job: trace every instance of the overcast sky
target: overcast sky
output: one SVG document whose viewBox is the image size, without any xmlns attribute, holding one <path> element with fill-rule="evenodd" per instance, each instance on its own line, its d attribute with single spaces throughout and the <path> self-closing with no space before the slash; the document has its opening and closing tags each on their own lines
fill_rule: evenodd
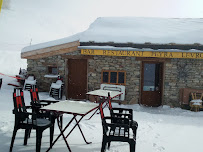
<svg viewBox="0 0 203 152">
<path fill-rule="evenodd" d="M 27 45 L 31 42 L 33 44 L 44 42 L 61 38 L 66 37 L 79 32 L 86 30 L 89 26 L 97 17 L 110 16 L 126 16 L 149 17 L 156 17 L 179 18 L 203 18 L 203 0 L 9 0 L 11 1 L 9 10 L 3 9 L 0 15 L 0 49 L 12 50 L 14 46 L 18 49 Z"/>
</svg>

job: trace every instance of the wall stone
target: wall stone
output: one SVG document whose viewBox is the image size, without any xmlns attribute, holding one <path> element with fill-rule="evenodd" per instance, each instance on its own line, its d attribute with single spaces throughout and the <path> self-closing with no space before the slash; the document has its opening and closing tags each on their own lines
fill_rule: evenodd
<svg viewBox="0 0 203 152">
<path fill-rule="evenodd" d="M 54 56 L 40 59 L 29 59 L 27 60 L 28 66 L 27 65 L 28 74 L 34 74 L 37 80 L 37 85 L 39 89 L 39 91 L 49 91 L 51 83 L 56 81 L 56 78 L 51 78 L 43 77 L 48 74 L 48 66 L 51 65 L 56 65 L 58 68 L 58 74 L 62 76 L 63 78 L 65 75 L 65 61 L 59 54 L 58 56 Z"/>
<path fill-rule="evenodd" d="M 165 64 L 165 72 L 164 91 L 164 100 L 163 104 L 165 105 L 169 105 L 173 107 L 179 107 L 180 105 L 179 100 L 180 102 L 179 96 L 179 92 L 180 88 L 188 88 L 199 89 L 203 89 L 203 71 L 202 73 L 203 67 L 203 61 L 199 59 L 171 59 L 171 62 Z"/>
<path fill-rule="evenodd" d="M 94 58 L 88 60 L 88 91 L 94 90 L 100 88 L 101 80 L 101 70 L 122 70 L 126 71 L 126 90 L 125 103 L 132 104 L 139 103 L 140 99 L 139 100 L 140 94 L 140 83 L 141 61 L 137 61 L 135 57 L 124 57 L 102 56 L 91 56 Z M 180 107 L 179 98 L 179 92 L 180 88 L 186 88 L 203 89 L 203 61 L 196 59 L 171 59 L 170 62 L 165 62 L 164 73 L 164 80 L 163 105 L 169 105 L 173 107 Z M 36 77 L 38 86 L 41 91 L 49 91 L 50 86 L 52 82 L 56 81 L 56 79 L 49 78 L 45 78 L 44 75 L 48 74 L 48 65 L 52 65 L 54 64 L 58 66 L 59 74 L 65 78 L 65 67 L 66 69 L 65 60 L 60 55 L 35 60 L 27 59 L 28 66 L 27 71 L 28 69 L 28 74 L 34 74 Z M 74 52 L 65 54 L 68 55 L 81 55 L 79 50 Z"/>
<path fill-rule="evenodd" d="M 93 59 L 89 60 L 88 61 L 89 65 L 88 76 L 88 89 L 91 90 L 99 89 L 100 88 L 101 80 L 101 71 L 104 70 L 121 70 L 126 71 L 126 94 L 125 99 L 127 102 L 128 103 L 133 101 L 133 103 L 138 103 L 139 99 L 139 92 L 140 80 L 139 82 L 140 76 L 140 61 L 136 61 L 135 57 L 123 57 L 103 56 L 94 56 Z M 136 96 L 136 99 L 133 98 Z"/>
</svg>

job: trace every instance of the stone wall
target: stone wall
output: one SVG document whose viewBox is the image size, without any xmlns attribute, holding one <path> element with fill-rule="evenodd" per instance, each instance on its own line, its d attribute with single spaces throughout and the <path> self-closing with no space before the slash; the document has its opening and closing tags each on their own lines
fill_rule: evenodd
<svg viewBox="0 0 203 152">
<path fill-rule="evenodd" d="M 27 65 L 28 74 L 34 74 L 37 80 L 37 85 L 39 89 L 39 91 L 49 91 L 51 83 L 56 81 L 56 78 L 51 78 L 43 77 L 48 74 L 48 66 L 57 66 L 58 68 L 58 74 L 62 76 L 63 78 L 65 75 L 65 61 L 59 54 L 58 56 L 54 56 L 45 58 L 32 60 L 30 59 L 27 60 L 28 66 Z"/>
<path fill-rule="evenodd" d="M 139 95 L 140 77 L 140 61 L 136 61 L 136 58 L 134 57 L 123 57 L 103 56 L 94 56 L 93 59 L 89 60 L 88 79 L 88 89 L 91 90 L 99 89 L 100 88 L 101 80 L 101 71 L 104 70 L 122 70 L 126 71 L 126 93 L 125 100 L 128 102 L 138 103 L 139 99 Z"/>
<path fill-rule="evenodd" d="M 164 72 L 164 80 L 163 105 L 169 105 L 173 107 L 177 107 L 180 106 L 179 101 L 179 88 L 186 88 L 203 89 L 203 61 L 196 59 L 171 59 L 170 61 L 165 63 Z M 100 88 L 101 80 L 101 70 L 122 70 L 126 71 L 126 94 L 125 99 L 127 103 L 139 103 L 140 91 L 139 89 L 140 85 L 140 81 L 141 61 L 137 61 L 135 57 L 124 57 L 102 56 L 93 56 L 92 55 L 93 59 L 88 59 L 88 91 L 94 90 Z M 50 78 L 45 78 L 44 75 L 48 74 L 48 70 L 47 65 L 58 65 L 59 74 L 65 78 L 65 60 L 59 55 L 55 56 L 41 59 L 33 60 L 28 59 L 28 74 L 34 74 L 36 77 L 38 86 L 41 91 L 49 91 L 50 86 L 52 82 L 56 81 L 56 79 Z M 68 55 L 81 55 L 79 50 L 74 52 L 66 54 Z"/>
<path fill-rule="evenodd" d="M 176 107 L 180 106 L 179 92 L 180 88 L 188 88 L 199 89 L 203 89 L 203 61 L 199 59 L 171 59 L 171 62 L 167 62 L 165 65 L 165 72 L 164 91 L 164 100 L 163 104 L 165 105 L 169 105 L 175 107 Z"/>
</svg>

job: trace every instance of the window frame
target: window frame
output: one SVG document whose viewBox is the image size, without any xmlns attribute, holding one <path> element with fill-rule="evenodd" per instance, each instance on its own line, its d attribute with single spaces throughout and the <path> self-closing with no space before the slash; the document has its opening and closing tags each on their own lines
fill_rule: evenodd
<svg viewBox="0 0 203 152">
<path fill-rule="evenodd" d="M 126 71 L 120 70 L 102 70 L 101 75 L 101 83 L 106 84 L 121 85 L 126 85 Z M 110 80 L 111 76 L 111 72 L 116 72 L 117 74 L 117 78 L 116 83 L 112 83 L 110 82 L 111 78 Z M 118 75 L 119 77 L 119 72 L 125 73 L 124 74 L 124 83 L 118 83 L 119 78 Z M 108 82 L 103 82 L 103 74 L 104 72 L 108 72 Z"/>
</svg>

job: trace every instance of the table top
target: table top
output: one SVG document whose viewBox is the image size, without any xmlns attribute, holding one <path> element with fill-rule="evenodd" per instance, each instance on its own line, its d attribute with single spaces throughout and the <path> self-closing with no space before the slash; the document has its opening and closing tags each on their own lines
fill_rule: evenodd
<svg viewBox="0 0 203 152">
<path fill-rule="evenodd" d="M 108 93 L 110 93 L 110 97 L 113 98 L 114 98 L 124 93 L 117 91 L 104 90 L 100 89 L 98 90 L 91 91 L 85 94 L 90 95 L 94 95 L 104 97 L 108 97 Z"/>
<path fill-rule="evenodd" d="M 64 100 L 66 101 L 61 101 L 47 106 L 43 106 L 45 107 L 39 109 L 43 110 L 52 111 L 58 112 L 71 114 L 84 115 L 88 114 L 90 112 L 98 107 L 100 105 L 97 103 L 92 103 L 88 102 L 78 101 Z"/>
</svg>

